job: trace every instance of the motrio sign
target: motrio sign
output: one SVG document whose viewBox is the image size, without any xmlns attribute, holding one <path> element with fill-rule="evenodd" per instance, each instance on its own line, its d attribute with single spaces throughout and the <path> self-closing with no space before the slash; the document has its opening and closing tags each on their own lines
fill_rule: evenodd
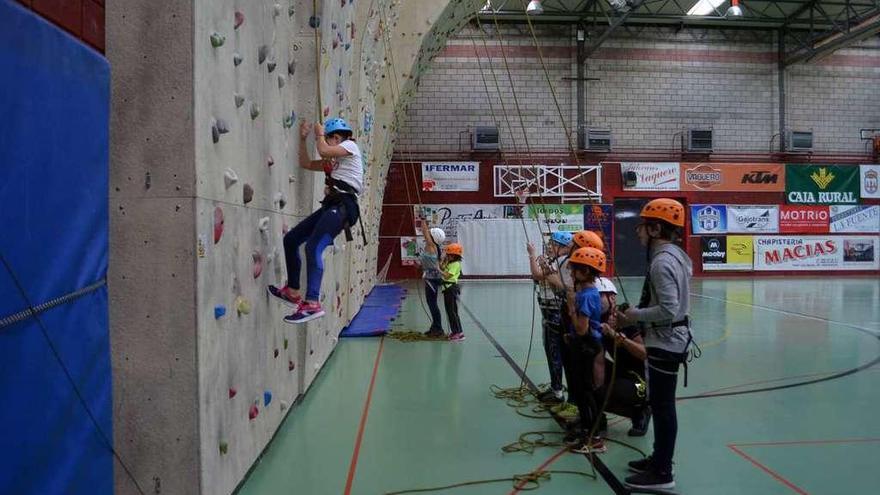
<svg viewBox="0 0 880 495">
<path fill-rule="evenodd" d="M 719 191 L 780 192 L 785 190 L 785 178 L 784 165 L 780 164 L 690 163 L 682 163 L 680 180 L 681 190 L 688 191 Z"/>
<path fill-rule="evenodd" d="M 828 206 L 788 205 L 781 205 L 780 209 L 779 230 L 780 233 L 803 234 L 824 234 L 829 232 L 830 220 L 830 210 Z"/>
<path fill-rule="evenodd" d="M 858 166 L 834 165 L 787 164 L 785 168 L 786 182 L 786 201 L 791 204 L 858 204 L 860 200 L 860 187 L 859 174 L 860 170 Z"/>
</svg>

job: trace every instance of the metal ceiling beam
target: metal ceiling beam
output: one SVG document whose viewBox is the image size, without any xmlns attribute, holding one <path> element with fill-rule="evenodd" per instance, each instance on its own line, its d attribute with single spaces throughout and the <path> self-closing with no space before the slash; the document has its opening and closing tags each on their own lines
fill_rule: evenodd
<svg viewBox="0 0 880 495">
<path fill-rule="evenodd" d="M 616 29 L 626 21 L 628 17 L 641 7 L 645 0 L 634 0 L 630 5 L 630 9 L 613 19 L 612 23 L 608 27 L 597 39 L 597 40 L 588 47 L 585 52 L 583 58 L 588 59 L 613 33 Z"/>
<path fill-rule="evenodd" d="M 801 49 L 787 56 L 784 61 L 784 65 L 787 66 L 797 63 L 807 61 L 811 61 L 827 55 L 837 50 L 844 48 L 873 35 L 880 33 L 880 10 L 873 15 L 857 22 L 844 31 L 839 31 L 814 42 L 811 47 L 805 49 Z"/>
</svg>

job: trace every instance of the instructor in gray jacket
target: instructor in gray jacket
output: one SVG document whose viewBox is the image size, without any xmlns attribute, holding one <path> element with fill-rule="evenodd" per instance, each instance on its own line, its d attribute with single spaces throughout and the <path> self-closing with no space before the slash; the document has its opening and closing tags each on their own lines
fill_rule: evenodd
<svg viewBox="0 0 880 495">
<path fill-rule="evenodd" d="M 637 226 L 637 234 L 641 242 L 648 249 L 649 266 L 638 307 L 628 309 L 618 316 L 627 324 L 638 323 L 643 326 L 647 353 L 648 400 L 654 416 L 654 451 L 650 457 L 629 463 L 629 468 L 637 474 L 626 478 L 626 485 L 632 489 L 667 490 L 675 487 L 672 471 L 672 463 L 678 426 L 675 405 L 678 368 L 684 361 L 692 339 L 689 327 L 689 285 L 693 266 L 686 253 L 675 243 L 681 239 L 685 223 L 685 210 L 682 204 L 672 199 L 662 198 L 649 201 L 641 211 L 642 222 Z"/>
</svg>

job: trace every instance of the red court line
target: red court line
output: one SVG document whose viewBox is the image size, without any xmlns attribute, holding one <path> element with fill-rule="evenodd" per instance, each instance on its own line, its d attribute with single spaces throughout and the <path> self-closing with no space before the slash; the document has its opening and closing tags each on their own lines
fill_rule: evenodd
<svg viewBox="0 0 880 495">
<path fill-rule="evenodd" d="M 800 495 L 809 495 L 809 494 L 780 475 L 766 466 L 749 456 L 732 444 L 726 446 L 742 457 L 750 462 L 754 465 L 785 485 Z"/>
<path fill-rule="evenodd" d="M 548 466 L 554 462 L 564 454 L 568 452 L 568 447 L 563 448 L 548 459 L 532 472 L 539 471 L 544 469 Z M 515 495 L 519 493 L 526 483 L 525 481 L 521 481 L 520 483 L 516 485 L 509 495 Z"/>
<path fill-rule="evenodd" d="M 730 444 L 738 447 L 755 446 L 774 446 L 797 445 L 824 444 L 842 444 L 865 443 L 871 443 L 880 442 L 880 438 L 859 438 L 855 439 L 840 439 L 818 440 L 781 441 L 775 442 L 762 442 L 740 443 Z"/>
<path fill-rule="evenodd" d="M 364 431 L 372 396 L 375 381 L 380 360 L 384 345 L 384 335 L 380 340 L 380 344 L 377 353 L 368 390 L 361 417 L 353 453 L 351 460 L 344 492 L 345 495 L 350 495 L 352 487 Z"/>
</svg>

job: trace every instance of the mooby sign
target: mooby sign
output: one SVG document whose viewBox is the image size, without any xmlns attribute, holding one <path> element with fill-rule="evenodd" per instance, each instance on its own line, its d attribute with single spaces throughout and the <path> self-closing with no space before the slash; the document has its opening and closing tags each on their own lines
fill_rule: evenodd
<svg viewBox="0 0 880 495">
<path fill-rule="evenodd" d="M 778 164 L 701 163 L 681 163 L 681 190 L 690 191 L 725 191 L 780 192 L 785 190 L 785 182 L 784 165 Z"/>
</svg>

